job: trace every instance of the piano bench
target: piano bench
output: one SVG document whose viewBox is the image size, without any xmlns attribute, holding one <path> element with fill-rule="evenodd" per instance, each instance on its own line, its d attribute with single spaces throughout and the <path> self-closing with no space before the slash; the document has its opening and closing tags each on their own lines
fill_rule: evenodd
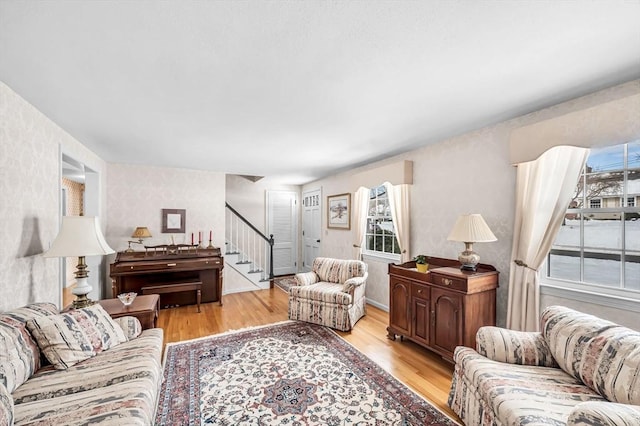
<svg viewBox="0 0 640 426">
<path fill-rule="evenodd" d="M 143 295 L 150 294 L 161 294 L 182 292 L 189 291 L 196 291 L 196 298 L 197 302 L 198 312 L 201 312 L 200 306 L 201 302 L 201 293 L 202 281 L 195 281 L 193 282 L 186 282 L 166 284 L 161 285 L 147 286 L 141 288 Z"/>
</svg>

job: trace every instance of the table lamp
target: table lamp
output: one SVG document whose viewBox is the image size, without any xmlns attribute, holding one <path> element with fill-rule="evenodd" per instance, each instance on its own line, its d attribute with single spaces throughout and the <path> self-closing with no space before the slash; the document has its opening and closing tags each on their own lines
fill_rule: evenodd
<svg viewBox="0 0 640 426">
<path fill-rule="evenodd" d="M 131 252 L 135 251 L 131 248 L 131 243 L 139 244 L 143 244 L 143 239 L 153 237 L 147 227 L 137 227 L 134 231 L 131 236 L 132 238 L 136 238 L 139 240 L 137 241 L 128 241 L 128 249 L 125 250 L 125 252 Z"/>
<path fill-rule="evenodd" d="M 487 242 L 496 241 L 497 239 L 488 226 L 480 214 L 467 214 L 459 216 L 447 240 L 465 242 L 465 250 L 458 255 L 458 259 L 461 264 L 461 270 L 475 271 L 479 262 L 480 257 L 477 253 L 473 251 L 473 243 L 478 242 Z"/>
<path fill-rule="evenodd" d="M 91 216 L 63 216 L 60 231 L 50 248 L 42 256 L 47 257 L 78 257 L 77 270 L 74 274 L 77 282 L 71 293 L 77 296 L 73 303 L 73 308 L 82 308 L 94 304 L 87 296 L 92 289 L 88 282 L 88 272 L 84 257 L 95 255 L 104 255 L 114 253 L 105 240 L 99 226 L 99 218 Z"/>
</svg>

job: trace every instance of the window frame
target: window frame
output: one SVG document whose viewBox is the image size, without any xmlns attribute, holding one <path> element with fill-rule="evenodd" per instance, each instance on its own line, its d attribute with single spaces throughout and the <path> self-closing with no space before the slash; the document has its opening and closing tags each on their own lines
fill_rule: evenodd
<svg viewBox="0 0 640 426">
<path fill-rule="evenodd" d="M 624 214 L 633 214 L 640 213 L 639 206 L 629 205 L 629 201 L 636 195 L 627 195 L 629 171 L 640 171 L 637 167 L 629 167 L 628 146 L 640 142 L 636 140 L 617 145 L 622 146 L 624 162 L 621 170 L 614 170 L 610 172 L 617 172 L 621 171 L 624 177 L 621 184 L 620 207 L 603 207 L 602 196 L 597 196 L 587 200 L 586 188 L 587 176 L 595 172 L 586 170 L 586 165 L 581 174 L 581 181 L 585 184 L 582 203 L 577 203 L 586 207 L 580 208 L 569 207 L 566 212 L 567 217 L 576 215 L 582 218 L 580 226 L 580 242 L 578 247 L 580 254 L 580 281 L 577 281 L 550 276 L 550 262 L 551 250 L 547 257 L 540 275 L 540 284 L 541 294 L 560 297 L 633 311 L 640 312 L 640 289 L 625 287 L 625 257 L 627 257 L 625 220 L 622 220 Z M 620 235 L 622 239 L 620 248 L 611 250 L 611 252 L 620 253 L 620 281 L 618 286 L 588 282 L 584 282 L 584 263 L 585 253 L 592 249 L 585 245 L 584 232 L 584 220 L 591 213 L 615 215 L 620 214 Z M 600 199 L 600 207 L 593 207 L 590 202 L 596 199 Z M 558 247 L 554 242 L 551 248 Z M 629 256 L 635 256 L 629 252 Z M 621 202 L 626 199 L 626 203 Z"/>
<path fill-rule="evenodd" d="M 365 257 L 387 261 L 397 262 L 401 260 L 401 253 L 393 253 L 384 251 L 372 250 L 368 248 L 368 237 L 373 235 L 375 239 L 375 234 L 368 232 L 369 228 L 369 220 L 376 220 L 372 218 L 386 218 L 393 226 L 393 219 L 391 214 L 387 215 L 380 215 L 372 216 L 369 214 L 370 210 L 370 205 L 372 198 L 371 193 L 376 190 L 376 199 L 379 198 L 379 189 L 383 188 L 386 194 L 387 204 L 389 203 L 388 198 L 387 189 L 384 184 L 379 185 L 369 189 L 369 195 L 367 203 L 366 220 L 366 224 L 363 243 L 362 244 L 362 252 Z M 395 243 L 392 245 L 395 247 L 399 245 L 394 231 L 393 236 Z M 384 249 L 384 243 L 382 245 Z"/>
</svg>

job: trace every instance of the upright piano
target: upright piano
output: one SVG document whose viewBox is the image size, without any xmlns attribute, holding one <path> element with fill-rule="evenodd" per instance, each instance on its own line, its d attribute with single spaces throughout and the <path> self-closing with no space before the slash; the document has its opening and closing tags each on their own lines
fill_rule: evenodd
<svg viewBox="0 0 640 426">
<path fill-rule="evenodd" d="M 160 307 L 197 304 L 197 293 L 183 291 L 171 292 L 171 286 L 175 286 L 178 291 L 178 285 L 201 283 L 201 301 L 205 303 L 218 301 L 222 306 L 222 278 L 223 260 L 219 248 L 199 248 L 195 250 L 175 250 L 119 252 L 114 262 L 110 266 L 110 274 L 112 281 L 112 290 L 114 299 L 119 294 L 127 292 L 135 292 L 143 295 L 143 288 L 161 286 L 165 290 L 160 296 Z"/>
</svg>

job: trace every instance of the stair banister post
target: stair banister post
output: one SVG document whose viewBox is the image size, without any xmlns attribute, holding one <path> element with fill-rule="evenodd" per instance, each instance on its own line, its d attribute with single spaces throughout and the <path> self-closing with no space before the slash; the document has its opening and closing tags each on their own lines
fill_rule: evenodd
<svg viewBox="0 0 640 426">
<path fill-rule="evenodd" d="M 273 253 L 274 239 L 274 235 L 270 234 L 269 242 L 270 248 L 270 262 L 269 279 L 273 281 L 274 276 L 273 269 L 274 269 L 273 264 Z"/>
</svg>

